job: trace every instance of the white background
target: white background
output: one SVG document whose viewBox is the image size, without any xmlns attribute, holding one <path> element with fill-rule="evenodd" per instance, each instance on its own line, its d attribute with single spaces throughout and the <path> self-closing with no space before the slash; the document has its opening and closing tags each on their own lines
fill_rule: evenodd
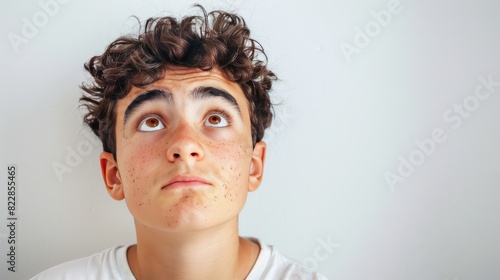
<svg viewBox="0 0 500 280">
<path fill-rule="evenodd" d="M 266 243 L 275 245 L 285 255 L 313 266 L 330 279 L 439 280 L 500 279 L 500 146 L 500 86 L 492 86 L 490 95 L 480 100 L 473 96 L 480 83 L 478 77 L 500 81 L 500 1 L 367 0 L 351 1 L 276 1 L 198 1 L 208 8 L 233 9 L 245 17 L 254 37 L 262 43 L 268 53 L 270 66 L 280 78 L 273 93 L 284 104 L 277 106 L 275 122 L 266 137 L 269 148 L 264 181 L 259 190 L 251 195 L 241 216 L 241 235 L 256 236 Z M 0 110 L 1 224 L 7 224 L 7 166 L 14 163 L 18 168 L 16 273 L 7 272 L 7 226 L 0 226 L 0 279 L 26 279 L 47 268 L 64 261 L 89 255 L 115 245 L 133 243 L 135 239 L 132 219 L 124 203 L 109 199 L 100 176 L 98 158 L 101 148 L 83 125 L 77 107 L 81 91 L 77 86 L 88 78 L 82 66 L 91 56 L 101 54 L 107 44 L 119 36 L 135 30 L 132 14 L 144 20 L 149 16 L 190 14 L 196 10 L 182 1 L 68 1 L 48 16 L 38 1 L 14 1 L 0 0 Z M 428 147 L 427 157 L 414 141 L 427 141 L 437 128 L 446 140 Z M 21 44 L 11 43 L 12 34 L 23 36 L 24 19 L 39 25 Z M 399 176 L 398 166 L 405 176 L 391 188 L 385 177 L 387 171 Z M 374 18 L 393 4 L 391 18 L 379 23 Z M 464 102 L 469 111 L 461 117 L 451 109 Z M 415 164 L 413 173 L 399 165 L 411 158 Z M 59 164 L 72 170 L 58 175 L 53 166 Z M 321 244 L 329 240 L 340 246 L 326 250 Z M 345 54 L 340 46 L 356 48 L 356 53 Z M 369 33 L 363 42 L 360 32 Z M 489 94 L 484 85 L 479 92 Z"/>
</svg>

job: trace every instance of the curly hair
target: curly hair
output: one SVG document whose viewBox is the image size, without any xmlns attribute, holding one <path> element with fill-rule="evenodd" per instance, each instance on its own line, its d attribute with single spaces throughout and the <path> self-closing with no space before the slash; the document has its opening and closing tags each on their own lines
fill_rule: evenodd
<svg viewBox="0 0 500 280">
<path fill-rule="evenodd" d="M 267 68 L 267 57 L 261 45 L 250 37 L 250 31 L 243 18 L 235 14 L 222 11 L 207 12 L 201 5 L 194 5 L 202 11 L 202 16 L 186 16 L 179 21 L 172 17 L 149 18 L 145 23 L 143 32 L 135 36 L 121 36 L 108 46 L 102 55 L 92 57 L 84 66 L 94 79 L 89 83 L 82 83 L 81 88 L 85 91 L 79 102 L 89 111 L 84 116 L 84 121 L 102 141 L 104 151 L 112 153 L 116 160 L 115 124 L 116 120 L 115 108 L 118 101 L 126 96 L 133 86 L 143 87 L 163 78 L 169 66 L 181 66 L 209 71 L 215 68 L 220 69 L 230 81 L 239 84 L 249 104 L 253 146 L 263 138 L 265 129 L 270 126 L 272 119 L 272 106 L 269 95 L 273 83 L 277 78 L 274 73 Z"/>
</svg>

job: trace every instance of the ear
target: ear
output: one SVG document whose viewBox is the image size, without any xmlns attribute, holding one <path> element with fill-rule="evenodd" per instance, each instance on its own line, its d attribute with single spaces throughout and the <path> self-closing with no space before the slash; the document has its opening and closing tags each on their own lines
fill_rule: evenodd
<svg viewBox="0 0 500 280">
<path fill-rule="evenodd" d="M 250 168 L 249 185 L 249 192 L 255 191 L 259 187 L 262 180 L 264 166 L 266 151 L 266 146 L 265 142 L 261 141 L 255 144 L 253 151 Z"/>
<path fill-rule="evenodd" d="M 102 175 L 107 190 L 110 196 L 116 200 L 124 200 L 124 195 L 121 177 L 118 168 L 116 161 L 111 153 L 107 152 L 102 152 L 100 155 L 100 163 Z"/>
</svg>

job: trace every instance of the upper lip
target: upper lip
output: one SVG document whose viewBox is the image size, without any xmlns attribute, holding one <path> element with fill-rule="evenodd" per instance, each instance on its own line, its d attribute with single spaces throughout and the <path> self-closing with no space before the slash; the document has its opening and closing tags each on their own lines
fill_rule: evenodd
<svg viewBox="0 0 500 280">
<path fill-rule="evenodd" d="M 167 187 L 172 184 L 180 182 L 198 182 L 204 184 L 209 184 L 211 183 L 201 177 L 194 175 L 178 175 L 174 177 L 163 187 L 163 188 Z"/>
</svg>

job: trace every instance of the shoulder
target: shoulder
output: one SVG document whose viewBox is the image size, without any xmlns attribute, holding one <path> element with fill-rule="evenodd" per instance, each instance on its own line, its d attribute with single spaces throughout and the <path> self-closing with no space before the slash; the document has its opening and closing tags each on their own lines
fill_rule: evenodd
<svg viewBox="0 0 500 280">
<path fill-rule="evenodd" d="M 118 247 L 113 247 L 91 256 L 63 263 L 48 269 L 30 279 L 33 280 L 42 280 L 49 279 L 64 280 L 69 279 L 73 280 L 84 279 L 134 279 L 126 276 L 132 276 L 126 258 L 126 253 L 128 246 L 116 246 Z"/>
<path fill-rule="evenodd" d="M 272 246 L 263 244 L 257 241 L 260 245 L 261 249 L 259 256 L 252 270 L 246 280 L 262 279 L 265 280 L 277 279 L 298 280 L 326 280 L 327 278 L 300 263 L 289 258 L 283 255 Z"/>
</svg>

